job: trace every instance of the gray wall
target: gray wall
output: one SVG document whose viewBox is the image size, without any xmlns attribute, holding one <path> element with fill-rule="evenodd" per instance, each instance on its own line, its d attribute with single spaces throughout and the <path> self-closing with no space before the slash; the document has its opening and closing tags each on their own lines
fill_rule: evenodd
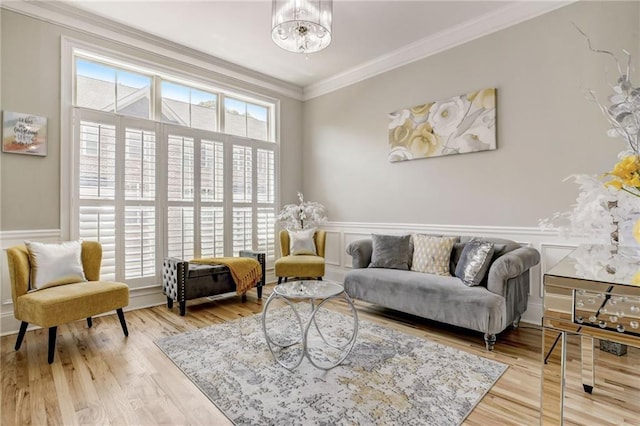
<svg viewBox="0 0 640 426">
<path fill-rule="evenodd" d="M 182 69 L 220 82 L 280 99 L 281 117 L 281 196 L 284 202 L 295 201 L 297 191 L 301 190 L 302 172 L 300 161 L 302 133 L 302 102 L 242 84 L 237 81 L 164 57 L 125 46 L 6 10 L 0 8 L 1 50 L 1 80 L 0 109 L 34 114 L 48 117 L 48 155 L 44 157 L 0 153 L 0 191 L 2 195 L 0 209 L 0 230 L 60 229 L 60 74 L 61 36 L 67 36 L 178 69 Z"/>
<path fill-rule="evenodd" d="M 306 198 L 324 203 L 329 208 L 331 221 L 499 226 L 536 226 L 539 219 L 570 208 L 577 196 L 577 185 L 562 180 L 573 173 L 599 174 L 609 170 L 616 161 L 616 154 L 626 146 L 621 140 L 606 137 L 607 123 L 595 105 L 585 99 L 584 88 L 593 88 L 604 100 L 611 92 L 609 86 L 619 78 L 615 67 L 608 57 L 589 52 L 585 41 L 571 23 L 576 23 L 589 35 L 595 47 L 622 54 L 622 48 L 634 53 L 637 85 L 640 44 L 640 2 L 579 2 L 534 19 L 309 101 L 304 104 L 304 144 L 303 148 L 304 188 Z M 387 162 L 387 114 L 392 111 L 488 87 L 496 87 L 498 100 L 497 123 L 498 150 L 493 151 L 392 163 Z"/>
</svg>

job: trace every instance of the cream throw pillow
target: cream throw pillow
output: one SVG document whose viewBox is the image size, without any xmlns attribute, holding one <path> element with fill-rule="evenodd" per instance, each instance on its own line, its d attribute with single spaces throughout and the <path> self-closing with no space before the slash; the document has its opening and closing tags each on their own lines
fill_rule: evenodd
<svg viewBox="0 0 640 426">
<path fill-rule="evenodd" d="M 37 242 L 25 241 L 29 256 L 31 266 L 30 281 L 30 288 L 32 291 L 54 286 L 87 281 L 83 269 L 81 257 L 82 246 L 80 241 L 70 241 L 57 244 L 50 244 Z"/>
<path fill-rule="evenodd" d="M 314 239 L 313 239 L 316 229 L 313 228 L 302 230 L 288 230 L 290 241 L 290 255 L 317 255 Z"/>
<path fill-rule="evenodd" d="M 452 249 L 454 245 L 459 239 L 458 237 L 436 237 L 417 234 L 412 235 L 414 247 L 411 270 L 413 271 L 436 274 L 446 276 L 450 276 L 450 258 Z"/>
</svg>

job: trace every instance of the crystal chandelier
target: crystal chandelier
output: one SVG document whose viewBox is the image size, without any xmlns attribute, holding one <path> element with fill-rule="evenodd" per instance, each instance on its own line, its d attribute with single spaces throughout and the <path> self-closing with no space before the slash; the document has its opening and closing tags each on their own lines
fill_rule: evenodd
<svg viewBox="0 0 640 426">
<path fill-rule="evenodd" d="M 327 47 L 331 41 L 332 9 L 332 0 L 273 0 L 272 19 L 272 40 L 280 47 L 291 52 L 307 54 L 317 52 Z"/>
</svg>

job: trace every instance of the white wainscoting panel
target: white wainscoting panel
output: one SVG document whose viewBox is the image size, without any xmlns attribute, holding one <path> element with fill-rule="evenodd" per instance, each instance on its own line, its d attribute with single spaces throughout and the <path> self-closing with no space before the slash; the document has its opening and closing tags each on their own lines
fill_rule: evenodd
<svg viewBox="0 0 640 426">
<path fill-rule="evenodd" d="M 4 335 L 17 333 L 20 323 L 13 315 L 13 304 L 11 296 L 11 289 L 6 252 L 6 249 L 13 246 L 23 244 L 25 240 L 30 240 L 48 243 L 55 243 L 61 241 L 61 230 L 56 229 L 54 230 L 34 230 L 4 231 L 0 233 L 0 245 L 2 249 L 2 258 L 0 261 L 0 276 L 2 280 L 0 287 L 0 335 Z M 130 288 L 130 297 L 129 306 L 124 309 L 126 311 L 148 307 L 166 303 L 166 299 L 163 294 L 161 283 L 153 284 L 138 284 L 133 283 L 128 283 Z M 112 314 L 108 311 L 105 315 Z"/>
<path fill-rule="evenodd" d="M 342 250 L 342 239 L 341 232 L 337 231 L 332 231 L 326 230 L 325 257 L 325 264 L 328 265 L 340 266 L 341 262 L 340 253 Z"/>
<path fill-rule="evenodd" d="M 345 274 L 351 267 L 351 257 L 345 252 L 348 244 L 357 240 L 370 237 L 372 233 L 400 234 L 417 232 L 443 235 L 480 236 L 510 239 L 537 249 L 541 254 L 541 264 L 531 269 L 530 292 L 528 309 L 523 317 L 522 321 L 540 325 L 542 316 L 542 296 L 543 292 L 542 281 L 543 274 L 578 245 L 582 241 L 563 238 L 553 231 L 543 231 L 538 228 L 513 227 L 436 225 L 425 224 L 331 222 L 322 227 L 327 231 L 326 257 L 326 278 L 342 282 Z M 20 325 L 13 315 L 10 285 L 6 255 L 6 248 L 31 240 L 45 242 L 59 242 L 61 238 L 61 230 L 53 230 L 0 231 L 0 246 L 3 250 L 0 262 L 0 276 L 2 280 L 0 287 L 0 335 L 16 333 Z M 166 303 L 160 283 L 151 285 L 130 284 L 130 305 L 124 310 L 132 310 Z M 275 281 L 273 269 L 268 268 L 266 283 L 271 283 Z"/>
<path fill-rule="evenodd" d="M 16 333 L 19 328 L 20 322 L 15 319 L 13 315 L 13 305 L 11 293 L 11 288 L 8 265 L 6 250 L 11 247 L 23 244 L 25 240 L 29 240 L 50 243 L 60 242 L 60 230 L 56 229 L 51 230 L 28 230 L 4 231 L 0 233 L 0 245 L 2 249 L 2 259 L 0 259 L 0 277 L 1 281 L 0 288 L 0 335 Z"/>
<path fill-rule="evenodd" d="M 333 237 L 340 236 L 341 240 L 340 244 L 336 243 L 328 244 L 326 253 L 327 259 L 326 278 L 337 281 L 342 282 L 345 274 L 351 267 L 351 257 L 345 252 L 348 244 L 359 239 L 370 238 L 372 233 L 391 234 L 399 235 L 409 233 L 423 233 L 441 235 L 475 236 L 510 239 L 523 245 L 537 249 L 541 255 L 541 263 L 530 270 L 530 287 L 528 308 L 521 321 L 540 325 L 543 311 L 542 301 L 544 273 L 583 241 L 562 237 L 554 230 L 542 230 L 536 227 L 511 227 L 421 224 L 387 223 L 335 222 L 329 222 L 322 227 Z M 333 253 L 337 249 L 342 251 L 339 253 Z"/>
</svg>

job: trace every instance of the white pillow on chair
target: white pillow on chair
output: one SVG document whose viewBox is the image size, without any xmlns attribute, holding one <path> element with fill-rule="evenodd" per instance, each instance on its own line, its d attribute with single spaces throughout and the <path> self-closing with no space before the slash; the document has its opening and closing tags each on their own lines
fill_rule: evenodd
<svg viewBox="0 0 640 426">
<path fill-rule="evenodd" d="M 50 244 L 37 242 L 25 241 L 29 256 L 31 269 L 30 276 L 30 290 L 32 291 L 54 286 L 87 281 L 84 273 L 81 256 L 82 246 L 80 241 L 73 241 L 63 242 L 59 244 Z"/>
<path fill-rule="evenodd" d="M 290 255 L 317 255 L 315 243 L 313 238 L 316 230 L 315 227 L 303 230 L 288 230 L 290 241 Z"/>
</svg>

